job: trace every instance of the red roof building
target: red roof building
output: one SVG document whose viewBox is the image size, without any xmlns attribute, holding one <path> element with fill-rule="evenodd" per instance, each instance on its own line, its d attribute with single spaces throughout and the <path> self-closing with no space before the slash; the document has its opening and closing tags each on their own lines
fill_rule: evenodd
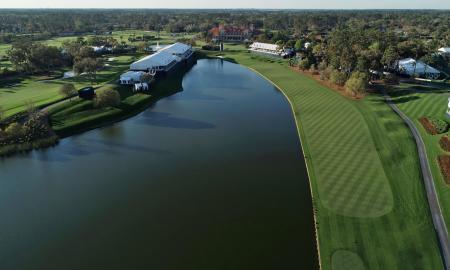
<svg viewBox="0 0 450 270">
<path fill-rule="evenodd" d="M 237 42 L 249 41 L 252 38 L 254 29 L 253 30 L 253 26 L 248 27 L 226 26 L 222 24 L 217 27 L 212 28 L 209 32 L 213 41 L 224 42 L 228 41 Z"/>
</svg>

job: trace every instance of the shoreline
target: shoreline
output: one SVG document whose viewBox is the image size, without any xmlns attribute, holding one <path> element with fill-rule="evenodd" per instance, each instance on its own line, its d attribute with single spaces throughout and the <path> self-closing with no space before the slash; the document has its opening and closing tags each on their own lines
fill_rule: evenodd
<svg viewBox="0 0 450 270">
<path fill-rule="evenodd" d="M 310 189 L 312 210 L 313 214 L 314 228 L 315 235 L 319 269 L 322 269 L 321 257 L 320 250 L 319 237 L 317 224 L 316 207 L 314 203 L 315 202 L 315 198 L 311 179 L 312 171 L 310 162 L 307 154 L 305 149 L 308 146 L 304 146 L 302 133 L 304 132 L 299 120 L 296 116 L 294 106 L 292 102 L 282 88 L 268 78 L 264 75 L 256 70 L 248 66 L 242 65 L 243 66 L 254 72 L 269 82 L 282 93 L 285 98 L 290 105 L 293 118 L 296 125 L 298 135 L 303 156 L 305 161 L 308 178 L 309 185 Z"/>
<path fill-rule="evenodd" d="M 35 150 L 43 150 L 56 145 L 61 139 L 76 135 L 99 128 L 106 127 L 133 117 L 143 112 L 161 99 L 172 95 L 182 90 L 182 80 L 184 76 L 192 67 L 196 62 L 197 56 L 193 55 L 192 60 L 185 65 L 177 67 L 163 78 L 153 84 L 153 90 L 148 94 L 144 94 L 140 93 L 129 96 L 131 97 L 141 95 L 132 105 L 122 103 L 126 98 L 121 101 L 122 108 L 114 107 L 110 108 L 117 111 L 102 116 L 100 112 L 97 118 L 81 120 L 80 122 L 63 128 L 58 130 L 52 123 L 51 112 L 49 115 L 49 120 L 54 136 L 23 144 L 13 144 L 0 147 L 0 158 L 6 158 L 23 153 L 29 152 Z M 44 109 L 47 107 L 65 100 L 69 98 L 64 98 L 41 107 L 38 109 Z M 14 114 L 11 118 L 20 116 Z M 46 143 L 50 141 L 55 143 Z"/>
</svg>

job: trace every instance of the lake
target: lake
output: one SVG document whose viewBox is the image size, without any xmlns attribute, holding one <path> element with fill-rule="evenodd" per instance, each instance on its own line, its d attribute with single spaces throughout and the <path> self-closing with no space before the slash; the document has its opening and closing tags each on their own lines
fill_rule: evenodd
<svg viewBox="0 0 450 270">
<path fill-rule="evenodd" d="M 311 200 L 306 169 L 291 109 L 285 97 L 270 83 L 246 68 L 223 60 L 198 60 L 198 63 L 184 75 L 181 91 L 159 101 L 137 116 L 111 126 L 63 139 L 56 147 L 0 160 L 0 269 L 58 269 L 184 269 L 317 269 L 317 262 Z"/>
</svg>

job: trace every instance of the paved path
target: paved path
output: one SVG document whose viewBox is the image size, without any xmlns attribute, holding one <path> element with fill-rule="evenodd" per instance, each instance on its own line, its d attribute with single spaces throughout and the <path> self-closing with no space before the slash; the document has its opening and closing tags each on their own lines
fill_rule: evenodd
<svg viewBox="0 0 450 270">
<path fill-rule="evenodd" d="M 425 186 L 426 192 L 434 226 L 439 240 L 441 253 L 442 254 L 444 266 L 446 270 L 450 270 L 450 245 L 447 228 L 443 217 L 436 190 L 430 168 L 424 143 L 420 134 L 413 122 L 393 103 L 391 98 L 385 91 L 385 98 L 388 105 L 400 116 L 410 129 L 413 135 L 417 145 L 421 169 Z"/>
</svg>

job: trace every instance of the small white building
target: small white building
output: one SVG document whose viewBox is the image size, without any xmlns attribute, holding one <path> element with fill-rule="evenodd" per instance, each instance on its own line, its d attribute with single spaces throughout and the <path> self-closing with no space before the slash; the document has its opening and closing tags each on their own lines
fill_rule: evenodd
<svg viewBox="0 0 450 270">
<path fill-rule="evenodd" d="M 422 76 L 428 79 L 438 79 L 441 74 L 442 73 L 438 70 L 430 66 L 419 60 L 416 60 L 412 58 L 407 58 L 398 61 L 398 70 L 400 74 L 411 76 L 416 76 L 414 75 Z"/>
<path fill-rule="evenodd" d="M 149 91 L 149 87 L 148 83 L 144 83 L 146 82 L 142 83 L 138 83 L 134 84 L 133 91 L 134 92 Z"/>
<path fill-rule="evenodd" d="M 120 76 L 120 84 L 125 85 L 129 85 L 137 83 L 140 83 L 141 81 L 142 76 L 146 73 L 142 71 L 128 71 Z"/>
<path fill-rule="evenodd" d="M 103 53 L 112 52 L 112 48 L 111 47 L 101 46 L 91 46 L 91 47 L 94 51 L 96 53 Z"/>
<path fill-rule="evenodd" d="M 275 56 L 281 56 L 283 52 L 282 48 L 279 46 L 275 44 L 263 43 L 258 42 L 254 42 L 254 43 L 250 45 L 249 50 L 250 52 L 259 53 Z"/>
<path fill-rule="evenodd" d="M 143 58 L 135 62 L 130 65 L 130 70 L 135 71 L 154 71 L 159 72 L 163 71 L 167 72 L 177 64 L 178 60 L 176 57 L 168 53 L 161 51 Z"/>
</svg>

